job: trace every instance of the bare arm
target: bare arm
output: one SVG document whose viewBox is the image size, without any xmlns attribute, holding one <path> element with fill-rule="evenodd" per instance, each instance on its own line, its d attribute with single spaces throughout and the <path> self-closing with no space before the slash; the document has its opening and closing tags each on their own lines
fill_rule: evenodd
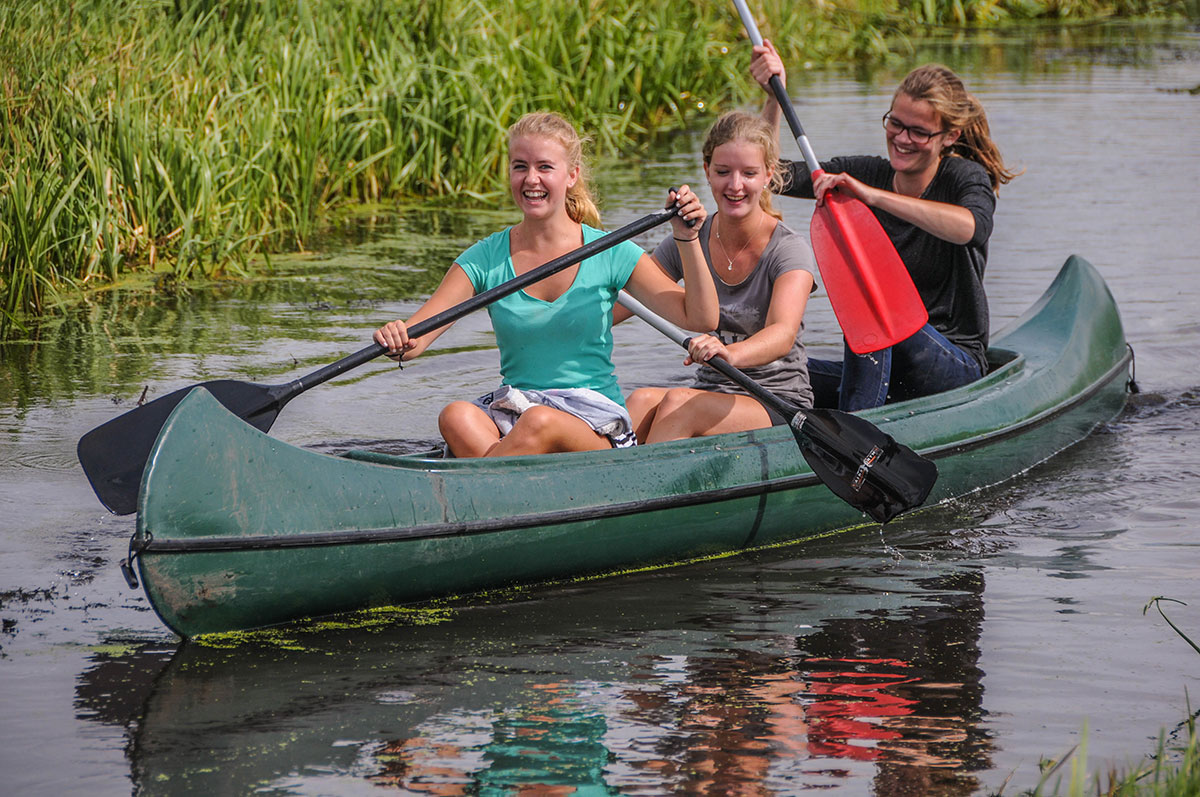
<svg viewBox="0 0 1200 797">
<path fill-rule="evenodd" d="M 813 183 L 814 192 L 819 205 L 828 191 L 836 189 L 856 198 L 871 207 L 883 210 L 943 240 L 960 245 L 970 242 L 975 235 L 975 218 L 969 209 L 955 204 L 926 200 L 892 191 L 871 187 L 845 173 L 832 174 L 826 173 Z"/>
<path fill-rule="evenodd" d="M 774 93 L 769 86 L 770 78 L 774 75 L 778 75 L 782 83 L 786 88 L 786 73 L 781 59 L 774 45 L 768 40 L 764 39 L 763 45 L 753 47 L 753 54 L 750 66 L 751 74 L 767 94 L 761 114 L 764 121 L 773 126 L 777 140 L 780 129 L 782 112 Z"/>
<path fill-rule="evenodd" d="M 874 202 L 866 203 L 890 213 L 939 238 L 955 244 L 964 245 L 971 241 L 975 233 L 975 218 L 969 209 L 958 205 L 921 199 L 889 191 L 880 191 Z"/>
<path fill-rule="evenodd" d="M 418 356 L 452 324 L 440 327 L 418 338 L 410 339 L 408 335 L 408 326 L 412 325 L 470 299 L 475 293 L 474 286 L 461 267 L 454 262 L 431 297 L 405 322 L 398 319 L 382 326 L 374 334 L 374 341 L 388 348 L 388 356 L 394 359 L 410 360 Z"/>
<path fill-rule="evenodd" d="M 761 366 L 777 360 L 787 354 L 795 343 L 814 281 L 813 274 L 799 270 L 785 273 L 775 281 L 764 328 L 742 341 L 726 345 L 712 335 L 698 336 L 693 339 L 686 364 L 705 362 L 713 356 L 720 356 L 732 365 L 741 368 Z"/>
<path fill-rule="evenodd" d="M 699 228 L 707 215 L 697 196 L 684 184 L 676 194 L 683 217 L 672 218 L 671 225 L 681 259 L 684 283 L 682 287 L 668 277 L 650 256 L 644 254 L 639 260 L 625 287 L 629 293 L 652 310 L 678 326 L 693 330 L 712 330 L 719 324 L 719 305 L 715 287 L 699 241 Z M 693 228 L 686 225 L 685 220 L 693 222 Z"/>
</svg>

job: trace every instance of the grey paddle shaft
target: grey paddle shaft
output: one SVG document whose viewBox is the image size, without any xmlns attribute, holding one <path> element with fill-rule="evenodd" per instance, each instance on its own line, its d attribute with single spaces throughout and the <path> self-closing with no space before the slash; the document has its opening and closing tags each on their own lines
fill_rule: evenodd
<svg viewBox="0 0 1200 797">
<path fill-rule="evenodd" d="M 772 393 L 722 358 L 714 357 L 705 363 L 725 376 L 785 418 L 791 419 L 791 423 L 798 432 L 804 423 L 806 416 L 800 408 Z M 618 302 L 650 325 L 687 350 L 692 336 L 661 317 L 624 291 L 620 291 Z"/>
<path fill-rule="evenodd" d="M 655 314 L 644 305 L 625 291 L 620 291 L 618 302 L 637 316 L 676 343 L 686 348 L 691 336 L 673 324 Z"/>
<path fill-rule="evenodd" d="M 804 158 L 810 173 L 822 169 L 797 116 L 780 78 L 774 74 L 769 81 L 782 112 L 786 119 Z M 733 0 L 752 43 L 756 46 L 763 45 L 763 39 L 752 15 L 744 0 Z"/>
</svg>

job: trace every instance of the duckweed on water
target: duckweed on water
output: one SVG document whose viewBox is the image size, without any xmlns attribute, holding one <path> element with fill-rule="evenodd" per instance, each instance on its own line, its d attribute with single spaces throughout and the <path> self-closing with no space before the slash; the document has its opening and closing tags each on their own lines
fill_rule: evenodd
<svg viewBox="0 0 1200 797">
<path fill-rule="evenodd" d="M 516 602 L 533 591 L 586 583 L 616 577 L 644 574 L 666 569 L 718 561 L 751 553 L 776 549 L 807 543 L 848 532 L 876 526 L 875 522 L 862 524 L 833 530 L 801 540 L 789 540 L 732 552 L 724 551 L 677 561 L 660 563 L 562 579 L 484 590 L 464 596 L 448 596 L 423 605 L 378 607 L 322 618 L 311 618 L 282 626 L 199 635 L 192 640 L 195 644 L 212 649 L 234 649 L 244 646 L 255 646 L 280 650 L 303 651 L 317 650 L 301 644 L 301 637 L 336 631 L 362 631 L 374 633 L 399 626 L 425 626 L 453 621 L 459 607 Z"/>
<path fill-rule="evenodd" d="M 413 607 L 377 607 L 327 618 L 302 620 L 285 626 L 197 635 L 192 641 L 203 647 L 217 649 L 233 649 L 248 645 L 294 651 L 316 650 L 301 644 L 300 637 L 345 630 L 376 632 L 399 626 L 418 626 L 439 624 L 453 619 L 454 611 L 440 603 L 436 605 Z"/>
</svg>

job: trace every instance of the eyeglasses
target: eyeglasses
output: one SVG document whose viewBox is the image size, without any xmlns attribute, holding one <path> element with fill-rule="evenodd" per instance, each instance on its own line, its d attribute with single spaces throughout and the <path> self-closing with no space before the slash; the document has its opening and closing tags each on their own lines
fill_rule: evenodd
<svg viewBox="0 0 1200 797">
<path fill-rule="evenodd" d="M 907 132 L 910 139 L 913 143 L 924 145 L 934 137 L 949 132 L 948 130 L 935 131 L 931 132 L 921 128 L 905 125 L 894 118 L 889 110 L 882 118 L 883 127 L 887 132 L 897 136 L 903 132 Z"/>
</svg>

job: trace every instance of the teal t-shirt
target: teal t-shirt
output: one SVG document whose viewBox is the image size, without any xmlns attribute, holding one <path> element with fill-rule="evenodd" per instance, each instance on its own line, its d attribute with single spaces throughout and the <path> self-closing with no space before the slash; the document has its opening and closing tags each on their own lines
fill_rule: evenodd
<svg viewBox="0 0 1200 797">
<path fill-rule="evenodd" d="M 612 363 L 612 310 L 618 293 L 627 282 L 644 250 L 628 240 L 583 261 L 570 288 L 552 303 L 518 291 L 487 306 L 501 356 L 502 383 L 521 389 L 590 388 L 625 406 Z M 510 231 L 508 227 L 472 245 L 456 259 L 479 294 L 516 277 L 511 257 Z M 583 224 L 583 243 L 589 243 L 606 233 Z"/>
</svg>

